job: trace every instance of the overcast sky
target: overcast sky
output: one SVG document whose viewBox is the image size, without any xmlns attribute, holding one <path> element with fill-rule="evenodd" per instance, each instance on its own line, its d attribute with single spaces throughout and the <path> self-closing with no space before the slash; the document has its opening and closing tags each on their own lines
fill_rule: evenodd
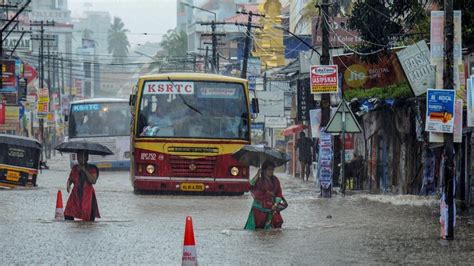
<svg viewBox="0 0 474 266">
<path fill-rule="evenodd" d="M 83 11 L 108 11 L 113 19 L 114 15 L 120 17 L 124 22 L 126 28 L 132 33 L 128 35 L 132 47 L 138 44 L 143 44 L 147 42 L 159 42 L 162 36 L 167 30 L 176 28 L 176 0 L 68 0 L 68 4 L 74 18 L 81 15 Z M 153 35 L 146 36 L 138 33 L 148 33 Z"/>
</svg>

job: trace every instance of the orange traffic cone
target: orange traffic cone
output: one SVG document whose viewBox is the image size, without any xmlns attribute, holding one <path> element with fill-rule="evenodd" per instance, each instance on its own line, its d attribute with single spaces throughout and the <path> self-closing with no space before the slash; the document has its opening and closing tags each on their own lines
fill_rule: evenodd
<svg viewBox="0 0 474 266">
<path fill-rule="evenodd" d="M 193 265 L 198 265 L 196 250 L 195 245 L 195 241 L 193 229 L 192 218 L 189 216 L 187 216 L 186 219 L 185 229 L 184 242 L 183 250 L 182 265 L 190 266 Z"/>
<path fill-rule="evenodd" d="M 62 195 L 61 191 L 59 190 L 58 189 L 56 205 L 55 215 L 55 219 L 58 220 L 64 220 L 63 206 Z"/>
</svg>

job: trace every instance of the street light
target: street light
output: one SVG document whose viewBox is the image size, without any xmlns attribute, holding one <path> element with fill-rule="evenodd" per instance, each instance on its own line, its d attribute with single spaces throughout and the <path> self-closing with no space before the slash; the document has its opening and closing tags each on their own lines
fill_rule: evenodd
<svg viewBox="0 0 474 266">
<path fill-rule="evenodd" d="M 288 33 L 296 38 L 301 42 L 304 44 L 319 55 L 320 57 L 321 55 L 322 54 L 311 45 L 309 44 L 303 39 L 297 35 L 295 34 L 283 27 L 278 25 L 273 25 L 273 28 L 282 30 Z"/>
<path fill-rule="evenodd" d="M 217 16 L 216 12 L 211 11 L 197 6 L 191 4 L 186 2 L 182 2 L 180 3 L 186 6 L 191 8 L 200 10 L 206 12 L 210 13 L 214 15 L 214 21 L 217 21 Z"/>
<path fill-rule="evenodd" d="M 134 51 L 135 53 L 141 55 L 152 59 L 155 60 L 155 58 L 151 56 L 144 53 L 142 53 L 138 51 Z"/>
</svg>

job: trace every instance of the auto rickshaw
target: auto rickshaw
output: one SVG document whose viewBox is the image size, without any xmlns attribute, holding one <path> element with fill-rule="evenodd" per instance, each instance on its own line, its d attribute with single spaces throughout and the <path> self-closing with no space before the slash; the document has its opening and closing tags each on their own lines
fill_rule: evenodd
<svg viewBox="0 0 474 266">
<path fill-rule="evenodd" d="M 40 166 L 40 160 L 42 147 L 40 143 L 35 139 L 11 135 L 0 134 L 0 187 L 8 187 L 12 188 L 18 186 L 23 186 L 28 187 L 37 186 L 36 182 L 39 168 Z"/>
</svg>

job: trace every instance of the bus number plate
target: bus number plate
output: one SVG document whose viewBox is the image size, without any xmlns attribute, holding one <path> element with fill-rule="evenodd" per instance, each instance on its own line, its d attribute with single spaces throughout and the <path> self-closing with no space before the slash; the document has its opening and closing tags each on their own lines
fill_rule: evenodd
<svg viewBox="0 0 474 266">
<path fill-rule="evenodd" d="M 20 178 L 20 174 L 19 172 L 15 172 L 9 171 L 8 170 L 6 179 L 9 181 L 13 181 L 17 182 Z"/>
<path fill-rule="evenodd" d="M 181 191 L 198 191 L 200 192 L 205 190 L 205 188 L 204 184 L 198 183 L 184 183 L 180 184 Z"/>
</svg>

